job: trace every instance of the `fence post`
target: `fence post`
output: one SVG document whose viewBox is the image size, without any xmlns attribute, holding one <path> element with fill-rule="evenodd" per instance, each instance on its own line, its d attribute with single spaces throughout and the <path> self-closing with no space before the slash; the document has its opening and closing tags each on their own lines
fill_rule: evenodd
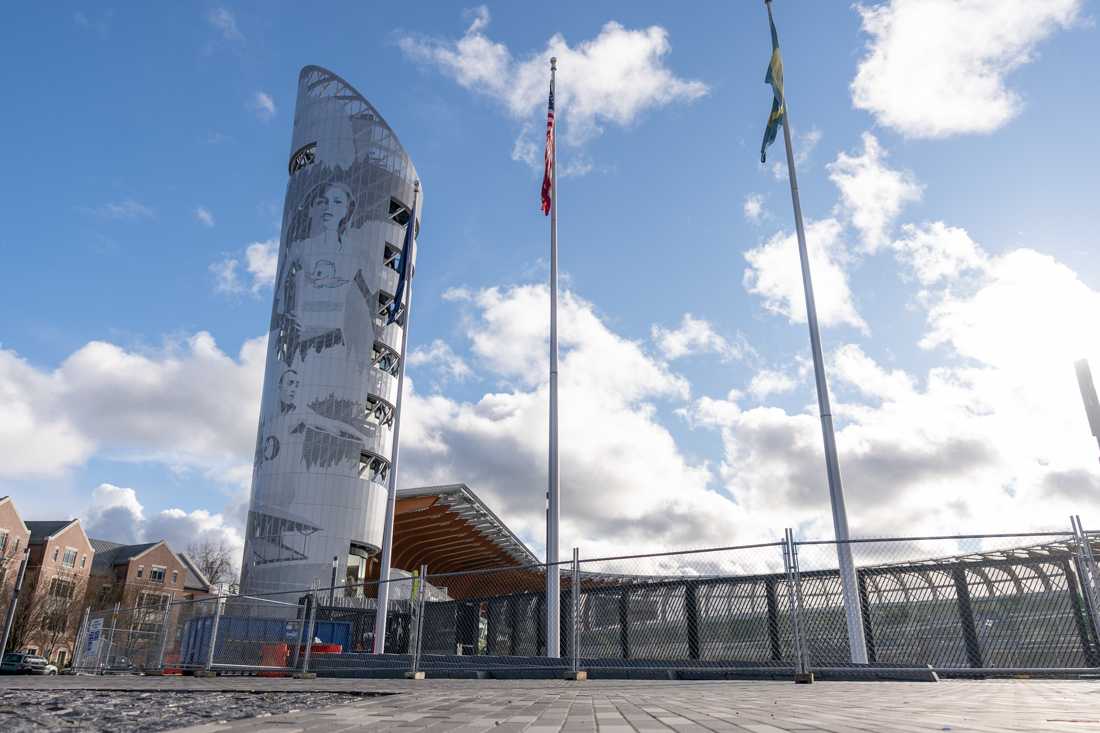
<svg viewBox="0 0 1100 733">
<path fill-rule="evenodd" d="M 162 621 L 162 630 L 160 645 L 158 655 L 157 669 L 162 671 L 164 667 L 164 659 L 167 643 L 168 629 L 170 620 L 171 608 L 171 598 L 166 605 Z"/>
<path fill-rule="evenodd" d="M 874 631 L 873 627 L 869 595 L 867 589 L 866 571 L 857 567 L 856 571 L 858 592 L 864 632 L 867 660 L 869 664 L 877 663 L 877 655 Z"/>
<path fill-rule="evenodd" d="M 798 569 L 796 544 L 793 537 L 793 529 L 787 528 L 785 532 L 783 548 L 788 591 L 788 605 L 791 624 L 794 659 L 795 679 L 796 683 L 812 683 L 813 677 L 808 669 L 807 656 L 801 626 L 802 607 L 800 577 Z"/>
<path fill-rule="evenodd" d="M 631 654 L 630 643 L 629 618 L 630 600 L 630 590 L 629 586 L 625 586 L 620 590 L 619 603 L 620 641 L 621 655 L 624 660 L 629 659 Z"/>
<path fill-rule="evenodd" d="M 412 671 L 414 675 L 419 671 L 422 646 L 423 627 L 424 613 L 425 591 L 427 572 L 427 565 L 423 563 L 420 567 L 419 582 L 417 586 L 417 597 L 412 607 L 416 611 L 415 638 L 412 660 Z"/>
<path fill-rule="evenodd" d="M 211 627 L 210 642 L 207 655 L 207 659 L 204 666 L 204 670 L 208 675 L 211 674 L 217 640 L 217 636 L 219 627 L 219 623 L 223 608 L 223 598 L 218 594 L 215 601 L 215 611 Z"/>
<path fill-rule="evenodd" d="M 305 651 L 303 659 L 302 676 L 309 676 L 309 665 L 311 657 L 311 651 L 313 644 L 317 607 L 316 594 L 311 592 L 310 597 Z"/>
<path fill-rule="evenodd" d="M 73 652 L 72 665 L 73 670 L 79 669 L 83 661 L 83 654 L 86 643 L 87 626 L 89 622 L 90 606 L 86 606 L 78 632 Z"/>
<path fill-rule="evenodd" d="M 580 602 L 579 557 L 579 548 L 574 547 L 572 561 L 571 596 L 572 605 L 570 638 L 571 646 L 572 671 L 576 673 L 579 669 L 579 642 L 578 638 L 579 626 L 578 618 L 579 614 Z"/>
<path fill-rule="evenodd" d="M 106 664 L 109 672 L 111 654 L 117 622 L 118 613 L 120 608 L 121 601 L 115 603 L 111 618 L 111 627 L 108 636 L 108 642 L 106 652 Z M 97 672 L 102 671 L 103 655 L 97 661 Z"/>
<path fill-rule="evenodd" d="M 688 653 L 689 659 L 698 660 L 700 656 L 699 622 L 697 588 L 696 582 L 688 580 L 684 585 L 684 598 Z"/>
<path fill-rule="evenodd" d="M 778 599 L 776 590 L 777 578 L 769 577 L 764 580 L 767 615 L 767 620 L 770 655 L 772 661 L 778 662 L 782 660 L 782 653 L 779 622 Z"/>
<path fill-rule="evenodd" d="M 1092 638 L 1089 621 L 1090 617 L 1084 597 L 1085 589 L 1079 581 L 1082 576 L 1080 565 L 1076 562 L 1071 564 L 1068 559 L 1063 559 L 1060 563 L 1060 567 L 1065 577 L 1076 628 L 1079 636 L 1086 665 L 1094 667 L 1100 666 L 1100 655 L 1097 643 Z M 1080 559 L 1075 557 L 1075 562 Z"/>
<path fill-rule="evenodd" d="M 18 603 L 18 598 L 21 591 L 30 555 L 30 549 L 29 544 L 24 550 L 17 577 L 8 606 L 5 622 L 2 642 L 0 642 L 0 655 L 6 653 L 11 630 L 13 624 Z"/>
<path fill-rule="evenodd" d="M 1071 520 L 1077 553 L 1077 565 L 1079 572 L 1079 578 L 1086 609 L 1094 637 L 1100 645 L 1100 593 L 1097 588 L 1100 583 L 1100 569 L 1093 553 L 1088 533 L 1084 531 L 1079 515 L 1074 515 Z"/>
<path fill-rule="evenodd" d="M 297 669 L 300 655 L 303 637 L 308 619 L 309 611 L 308 600 L 306 604 L 302 604 L 299 598 L 299 608 L 301 612 L 301 618 L 297 624 L 298 628 L 297 640 L 292 652 L 291 663 L 292 668 Z"/>
<path fill-rule="evenodd" d="M 964 568 L 960 564 L 956 563 L 951 571 L 956 591 L 958 612 L 965 645 L 970 666 L 974 668 L 984 668 L 983 654 L 974 619 L 972 602 Z"/>
</svg>

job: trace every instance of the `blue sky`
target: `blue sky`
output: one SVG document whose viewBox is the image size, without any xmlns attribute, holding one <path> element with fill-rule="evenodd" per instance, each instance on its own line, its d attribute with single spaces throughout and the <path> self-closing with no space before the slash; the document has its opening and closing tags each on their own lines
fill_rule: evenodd
<svg viewBox="0 0 1100 733">
<path fill-rule="evenodd" d="M 541 158 L 546 56 L 558 51 L 561 125 L 560 258 L 567 290 L 563 401 L 563 424 L 564 540 L 588 546 L 719 543 L 796 524 L 808 533 L 829 534 L 805 325 L 799 320 L 788 182 L 757 154 L 771 96 L 762 79 L 770 48 L 763 4 L 560 4 L 332 4 L 319 11 L 287 3 L 82 6 L 57 3 L 14 8 L 1 35 L 12 60 L 0 72 L 10 102 L 0 124 L 5 139 L 7 222 L 0 243 L 14 269 L 1 293 L 0 371 L 9 403 L 0 407 L 0 485 L 30 518 L 80 515 L 117 534 L 206 531 L 237 539 L 263 362 L 248 355 L 264 332 L 272 295 L 263 272 L 278 232 L 298 70 L 308 63 L 329 67 L 357 87 L 384 115 L 416 162 L 426 193 L 413 324 L 406 483 L 467 481 L 539 548 L 545 405 L 543 333 L 548 225 L 537 209 L 540 172 L 521 153 Z M 1095 207 L 1100 146 L 1087 125 L 1100 115 L 1100 55 L 1093 3 L 1080 1 L 845 4 L 776 0 L 804 208 L 821 268 L 819 289 L 854 527 L 867 532 L 1058 527 L 1070 509 L 1100 517 L 1096 452 L 1076 396 L 1071 359 L 1100 353 L 1092 324 L 1100 298 Z M 123 508 L 125 523 L 109 525 L 98 505 Z"/>
</svg>

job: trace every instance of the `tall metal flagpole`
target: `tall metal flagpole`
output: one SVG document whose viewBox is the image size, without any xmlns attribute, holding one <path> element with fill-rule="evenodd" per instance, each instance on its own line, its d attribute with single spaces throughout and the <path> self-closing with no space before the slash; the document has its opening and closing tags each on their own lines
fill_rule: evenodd
<svg viewBox="0 0 1100 733">
<path fill-rule="evenodd" d="M 559 524 L 560 516 L 559 493 L 558 423 L 558 361 L 557 316 L 558 261 L 557 248 L 557 203 L 556 130 L 552 152 L 551 181 L 551 226 L 550 291 L 551 297 L 550 316 L 549 427 L 549 457 L 547 505 L 546 574 L 546 655 L 555 658 L 560 657 L 560 589 L 558 560 L 559 556 Z M 556 57 L 551 59 L 551 90 L 553 90 L 556 76 Z"/>
<path fill-rule="evenodd" d="M 824 444 L 829 491 L 837 550 L 842 593 L 845 608 L 851 660 L 855 664 L 867 664 L 866 645 L 857 580 L 849 539 L 849 530 L 833 427 L 828 389 L 824 369 L 817 316 L 798 190 L 790 129 L 790 112 L 784 89 L 783 94 L 783 129 L 790 185 L 806 304 L 816 387 Z M 770 0 L 765 0 L 770 20 L 772 15 Z"/>
<path fill-rule="evenodd" d="M 377 588 L 373 654 L 383 654 L 385 648 L 389 584 L 395 513 L 403 394 L 408 336 L 410 328 L 412 293 L 412 272 L 406 270 L 406 301 L 402 333 L 394 424 L 388 492 L 381 553 L 380 558 L 379 581 Z M 415 253 L 416 215 L 420 185 L 418 179 L 414 185 L 414 202 L 407 226 L 412 227 L 413 235 L 413 249 Z M 411 256 L 408 261 L 401 264 L 408 269 L 416 259 Z"/>
</svg>

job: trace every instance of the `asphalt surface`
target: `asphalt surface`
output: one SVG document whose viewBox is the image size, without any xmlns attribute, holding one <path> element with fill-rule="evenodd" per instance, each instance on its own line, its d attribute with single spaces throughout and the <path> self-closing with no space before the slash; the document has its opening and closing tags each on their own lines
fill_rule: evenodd
<svg viewBox="0 0 1100 733">
<path fill-rule="evenodd" d="M 307 680 L 224 677 L 211 679 L 160 677 L 0 677 L 0 731 L 76 730 L 145 731 L 180 729 L 195 733 L 286 731 L 336 733 L 346 731 L 525 731 L 532 733 L 607 731 L 729 731 L 739 733 L 808 733 L 854 731 L 870 733 L 1053 731 L 1100 733 L 1100 681 L 990 680 L 923 682 L 823 682 L 799 686 L 787 681 L 696 681 L 422 680 L 322 679 Z"/>
</svg>

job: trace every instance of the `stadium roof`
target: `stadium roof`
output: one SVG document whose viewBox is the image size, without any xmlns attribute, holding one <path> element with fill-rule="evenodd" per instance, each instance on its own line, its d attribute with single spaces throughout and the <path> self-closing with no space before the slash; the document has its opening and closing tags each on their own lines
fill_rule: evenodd
<svg viewBox="0 0 1100 733">
<path fill-rule="evenodd" d="M 430 573 L 465 571 L 533 564 L 539 562 L 537 557 L 466 484 L 450 484 L 398 490 L 395 514 L 392 566 L 409 572 L 427 564 Z M 377 561 L 372 561 L 368 577 L 377 577 Z"/>
</svg>

